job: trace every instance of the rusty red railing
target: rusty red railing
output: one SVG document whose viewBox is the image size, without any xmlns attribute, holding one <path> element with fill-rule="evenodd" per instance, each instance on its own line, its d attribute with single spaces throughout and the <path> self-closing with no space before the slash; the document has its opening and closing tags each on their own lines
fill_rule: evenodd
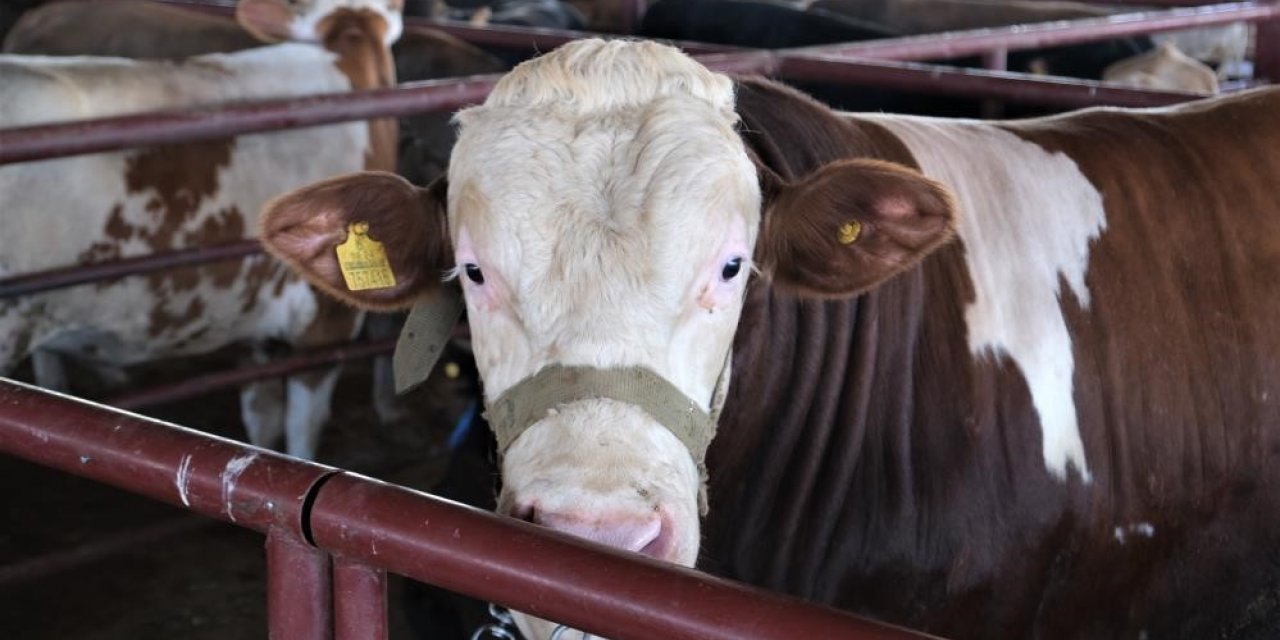
<svg viewBox="0 0 1280 640">
<path fill-rule="evenodd" d="M 333 468 L 296 459 L 0 378 L 0 452 L 116 487 L 267 535 L 269 637 L 282 640 L 321 640 L 337 625 L 338 639 L 386 639 L 385 571 L 391 572 L 617 639 L 724 640 L 828 637 L 869 640 L 908 640 L 929 636 L 596 545 L 531 525 Z"/>
<path fill-rule="evenodd" d="M 1120 106 L 1157 106 L 1200 97 L 1196 94 L 1128 89 L 1095 82 L 1044 78 L 1022 74 L 968 70 L 848 58 L 851 53 L 869 57 L 903 60 L 1004 50 L 1098 39 L 1099 30 L 1109 29 L 1109 35 L 1234 22 L 1274 20 L 1280 16 L 1280 4 L 1235 3 L 1222 5 L 1019 27 L 774 51 L 741 51 L 700 55 L 710 67 L 729 72 L 764 73 L 792 79 L 818 79 L 924 92 L 1003 98 L 1069 106 L 1104 103 Z M 156 112 L 83 121 L 0 130 L 0 164 L 174 142 L 214 139 L 240 134 L 451 109 L 482 100 L 498 76 L 478 77 L 411 83 L 387 89 L 236 104 L 217 108 Z"/>
</svg>

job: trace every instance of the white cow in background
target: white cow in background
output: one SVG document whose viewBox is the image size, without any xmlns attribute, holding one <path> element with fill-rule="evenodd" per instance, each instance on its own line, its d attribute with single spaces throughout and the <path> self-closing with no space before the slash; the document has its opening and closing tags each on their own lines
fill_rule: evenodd
<svg viewBox="0 0 1280 640">
<path fill-rule="evenodd" d="M 377 120 L 195 143 L 99 154 L 0 167 L 0 197 L 4 203 L 4 228 L 0 235 L 0 277 L 80 263 L 96 262 L 234 240 L 255 235 L 258 211 L 275 195 L 328 176 L 366 169 L 395 169 L 396 121 Z M 375 88 L 394 85 L 395 73 L 388 47 L 401 35 L 401 0 L 243 0 L 236 9 L 239 23 L 264 41 L 295 41 L 233 53 L 198 56 L 178 63 L 89 57 L 0 56 L 0 127 L 14 127 L 226 102 Z M 0 375 L 31 355 L 38 384 L 62 389 L 68 385 L 60 357 L 103 366 L 116 366 L 209 351 L 235 343 L 250 343 L 258 360 L 267 341 L 278 340 L 300 348 L 350 339 L 359 330 L 360 313 L 322 298 L 310 286 L 267 257 L 259 257 L 77 287 L 0 303 Z M 312 458 L 338 374 L 337 368 L 248 385 L 241 393 L 242 413 L 251 442 L 268 447 L 284 435 L 289 454 Z"/>
</svg>

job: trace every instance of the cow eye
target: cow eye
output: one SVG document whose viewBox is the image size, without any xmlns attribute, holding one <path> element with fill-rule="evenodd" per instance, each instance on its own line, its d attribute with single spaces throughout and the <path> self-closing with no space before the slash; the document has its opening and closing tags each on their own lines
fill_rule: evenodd
<svg viewBox="0 0 1280 640">
<path fill-rule="evenodd" d="M 481 269 L 475 263 L 468 263 L 464 265 L 464 270 L 467 277 L 474 283 L 478 285 L 484 284 L 485 280 Z"/>
<path fill-rule="evenodd" d="M 733 279 L 740 272 L 742 264 L 742 258 L 738 257 L 734 257 L 725 263 L 722 269 L 722 280 L 726 282 Z"/>
</svg>

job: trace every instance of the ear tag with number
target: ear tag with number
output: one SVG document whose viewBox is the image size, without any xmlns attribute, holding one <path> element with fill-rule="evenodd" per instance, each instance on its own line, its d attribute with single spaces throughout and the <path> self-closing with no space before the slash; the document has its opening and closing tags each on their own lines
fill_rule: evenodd
<svg viewBox="0 0 1280 640">
<path fill-rule="evenodd" d="M 367 222 L 354 222 L 348 225 L 348 238 L 336 248 L 339 265 L 346 284 L 349 290 L 356 291 L 395 287 L 396 282 L 383 245 L 367 235 L 369 226 Z"/>
</svg>

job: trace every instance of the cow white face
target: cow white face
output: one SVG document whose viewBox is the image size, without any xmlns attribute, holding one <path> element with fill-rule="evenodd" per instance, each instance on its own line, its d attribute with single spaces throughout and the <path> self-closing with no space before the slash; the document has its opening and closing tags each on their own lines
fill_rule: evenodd
<svg viewBox="0 0 1280 640">
<path fill-rule="evenodd" d="M 282 41 L 317 42 L 324 39 L 323 23 L 337 12 L 344 10 L 355 12 L 365 11 L 380 19 L 382 23 L 382 37 L 385 44 L 389 45 L 397 41 L 403 30 L 402 17 L 403 0 L 240 0 L 237 6 L 237 19 L 248 30 L 265 41 Z"/>
<path fill-rule="evenodd" d="M 610 367 L 643 366 L 666 378 L 703 408 L 708 408 L 737 324 L 759 221 L 760 193 L 755 170 L 734 127 L 731 84 L 682 57 L 679 65 L 662 64 L 667 48 L 597 42 L 562 49 L 518 68 L 499 85 L 484 106 L 460 114 L 462 127 L 449 171 L 449 224 L 479 367 L 490 402 L 521 380 L 552 364 Z M 609 399 L 571 403 L 530 427 L 505 453 L 500 508 L 507 513 L 613 545 L 691 566 L 697 555 L 699 472 L 689 452 L 674 435 L 639 408 Z"/>
</svg>

